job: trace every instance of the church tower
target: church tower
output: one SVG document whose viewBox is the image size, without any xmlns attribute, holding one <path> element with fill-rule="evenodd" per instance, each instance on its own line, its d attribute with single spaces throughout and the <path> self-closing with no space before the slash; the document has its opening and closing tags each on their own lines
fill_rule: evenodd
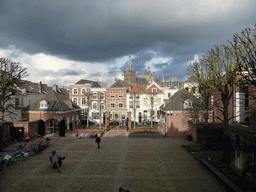
<svg viewBox="0 0 256 192">
<path fill-rule="evenodd" d="M 131 54 L 129 57 L 129 61 L 128 66 L 124 73 L 124 81 L 126 82 L 130 85 L 131 89 L 136 86 L 136 73 L 132 66 L 131 58 Z"/>
<path fill-rule="evenodd" d="M 148 81 L 149 85 L 151 83 L 155 80 L 155 72 L 152 73 L 150 69 L 150 67 L 148 67 L 148 69 L 147 73 L 143 72 L 143 78 L 144 78 Z"/>
</svg>

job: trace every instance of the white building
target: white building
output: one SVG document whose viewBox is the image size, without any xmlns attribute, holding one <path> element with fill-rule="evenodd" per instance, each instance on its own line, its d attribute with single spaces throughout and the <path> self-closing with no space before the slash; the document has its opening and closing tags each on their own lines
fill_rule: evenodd
<svg viewBox="0 0 256 192">
<path fill-rule="evenodd" d="M 138 87 L 136 87 L 131 90 L 127 93 L 127 111 L 131 111 L 131 115 L 132 121 L 135 121 L 140 123 L 144 120 L 151 119 L 151 111 L 152 113 L 154 122 L 155 121 L 160 121 L 159 107 L 164 103 L 164 93 L 156 82 L 153 81 L 146 89 L 145 91 L 144 91 Z M 134 107 L 136 107 L 136 110 L 134 110 Z"/>
</svg>

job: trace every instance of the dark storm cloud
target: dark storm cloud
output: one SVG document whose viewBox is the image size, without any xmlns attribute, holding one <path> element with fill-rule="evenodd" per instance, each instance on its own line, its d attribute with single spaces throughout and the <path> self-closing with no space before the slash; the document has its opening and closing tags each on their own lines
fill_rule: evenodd
<svg viewBox="0 0 256 192">
<path fill-rule="evenodd" d="M 75 76 L 79 75 L 79 73 L 75 71 L 69 71 L 65 73 L 65 76 Z"/>
<path fill-rule="evenodd" d="M 99 73 L 91 73 L 90 76 L 93 77 L 101 77 L 102 75 L 102 74 L 98 72 Z"/>
<path fill-rule="evenodd" d="M 78 76 L 82 74 L 85 74 L 85 72 L 78 71 L 78 70 L 76 71 L 68 69 L 61 69 L 56 71 L 50 70 L 41 70 L 40 73 L 42 76 L 50 76 L 55 77 L 60 76 L 64 77 L 65 76 Z"/>
<path fill-rule="evenodd" d="M 161 63 L 159 64 L 154 64 L 153 66 L 158 69 L 162 69 L 166 67 L 167 67 L 168 64 L 166 63 Z"/>
<path fill-rule="evenodd" d="M 184 56 L 183 60 L 189 61 L 191 55 L 198 53 L 204 53 L 215 45 L 222 43 L 226 43 L 226 40 L 232 38 L 233 34 L 239 32 L 247 26 L 252 26 L 255 22 L 256 15 L 255 8 L 255 1 L 222 1 L 206 2 L 202 3 L 196 0 L 192 1 L 143 1 L 135 1 L 109 0 L 101 1 L 97 0 L 93 1 L 80 1 L 76 0 L 70 1 L 49 0 L 39 1 L 34 0 L 20 1 L 0 1 L 0 46 L 5 47 L 9 45 L 14 45 L 18 48 L 29 53 L 34 53 L 43 52 L 47 54 L 56 55 L 66 58 L 78 61 L 95 61 L 99 62 L 104 61 L 111 60 L 124 55 L 141 53 L 143 50 L 150 49 L 161 52 L 163 56 L 173 57 Z M 133 61 L 135 69 L 142 71 L 145 70 L 143 60 L 147 61 L 153 55 Z M 218 7 L 218 3 L 224 5 Z M 126 63 L 121 69 L 125 68 Z"/>
</svg>

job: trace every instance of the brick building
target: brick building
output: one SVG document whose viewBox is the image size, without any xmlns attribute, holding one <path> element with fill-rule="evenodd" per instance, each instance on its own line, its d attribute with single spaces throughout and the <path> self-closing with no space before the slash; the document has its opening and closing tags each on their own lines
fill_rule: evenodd
<svg viewBox="0 0 256 192">
<path fill-rule="evenodd" d="M 116 80 L 116 82 L 109 88 L 107 88 L 107 97 L 106 108 L 107 110 L 110 114 L 110 119 L 113 119 L 118 121 L 125 120 L 127 117 L 127 93 L 129 89 L 130 85 L 127 83 L 121 80 Z"/>
<path fill-rule="evenodd" d="M 194 110 L 194 106 L 198 104 L 198 101 L 195 96 L 194 96 L 190 93 L 184 89 L 181 89 L 175 93 L 171 98 L 166 101 L 164 105 L 160 107 L 160 120 L 161 124 L 160 125 L 161 128 L 163 133 L 165 133 L 167 137 L 176 136 L 186 136 L 189 130 L 189 126 L 188 121 L 194 119 L 198 120 L 201 117 Z"/>
<path fill-rule="evenodd" d="M 92 119 L 98 123 L 101 122 L 99 121 L 104 122 L 104 115 L 106 108 L 106 89 L 101 82 L 94 81 L 81 79 L 74 85 L 70 85 L 69 88 L 69 99 L 71 100 L 78 105 L 82 109 L 81 114 L 82 119 L 87 119 L 87 116 L 89 116 L 89 119 Z M 88 113 L 89 110 L 89 115 Z"/>
<path fill-rule="evenodd" d="M 25 108 L 21 116 L 28 121 L 38 121 L 38 134 L 43 135 L 47 134 L 58 133 L 62 136 L 64 134 L 65 136 L 65 131 L 69 129 L 74 129 L 79 126 L 80 122 L 80 117 L 81 111 L 80 107 L 71 101 L 59 91 L 58 86 L 54 85 L 51 91 L 46 94 L 41 98 L 35 101 Z"/>
</svg>

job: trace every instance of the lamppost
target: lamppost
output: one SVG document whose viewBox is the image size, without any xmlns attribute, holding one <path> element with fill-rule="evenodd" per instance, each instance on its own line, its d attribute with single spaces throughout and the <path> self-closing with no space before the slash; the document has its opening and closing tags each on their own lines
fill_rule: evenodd
<svg viewBox="0 0 256 192">
<path fill-rule="evenodd" d="M 168 125 L 167 129 L 171 130 L 170 129 L 170 127 L 171 123 L 170 118 L 173 114 L 173 112 L 171 111 L 167 111 L 168 121 Z"/>
</svg>

